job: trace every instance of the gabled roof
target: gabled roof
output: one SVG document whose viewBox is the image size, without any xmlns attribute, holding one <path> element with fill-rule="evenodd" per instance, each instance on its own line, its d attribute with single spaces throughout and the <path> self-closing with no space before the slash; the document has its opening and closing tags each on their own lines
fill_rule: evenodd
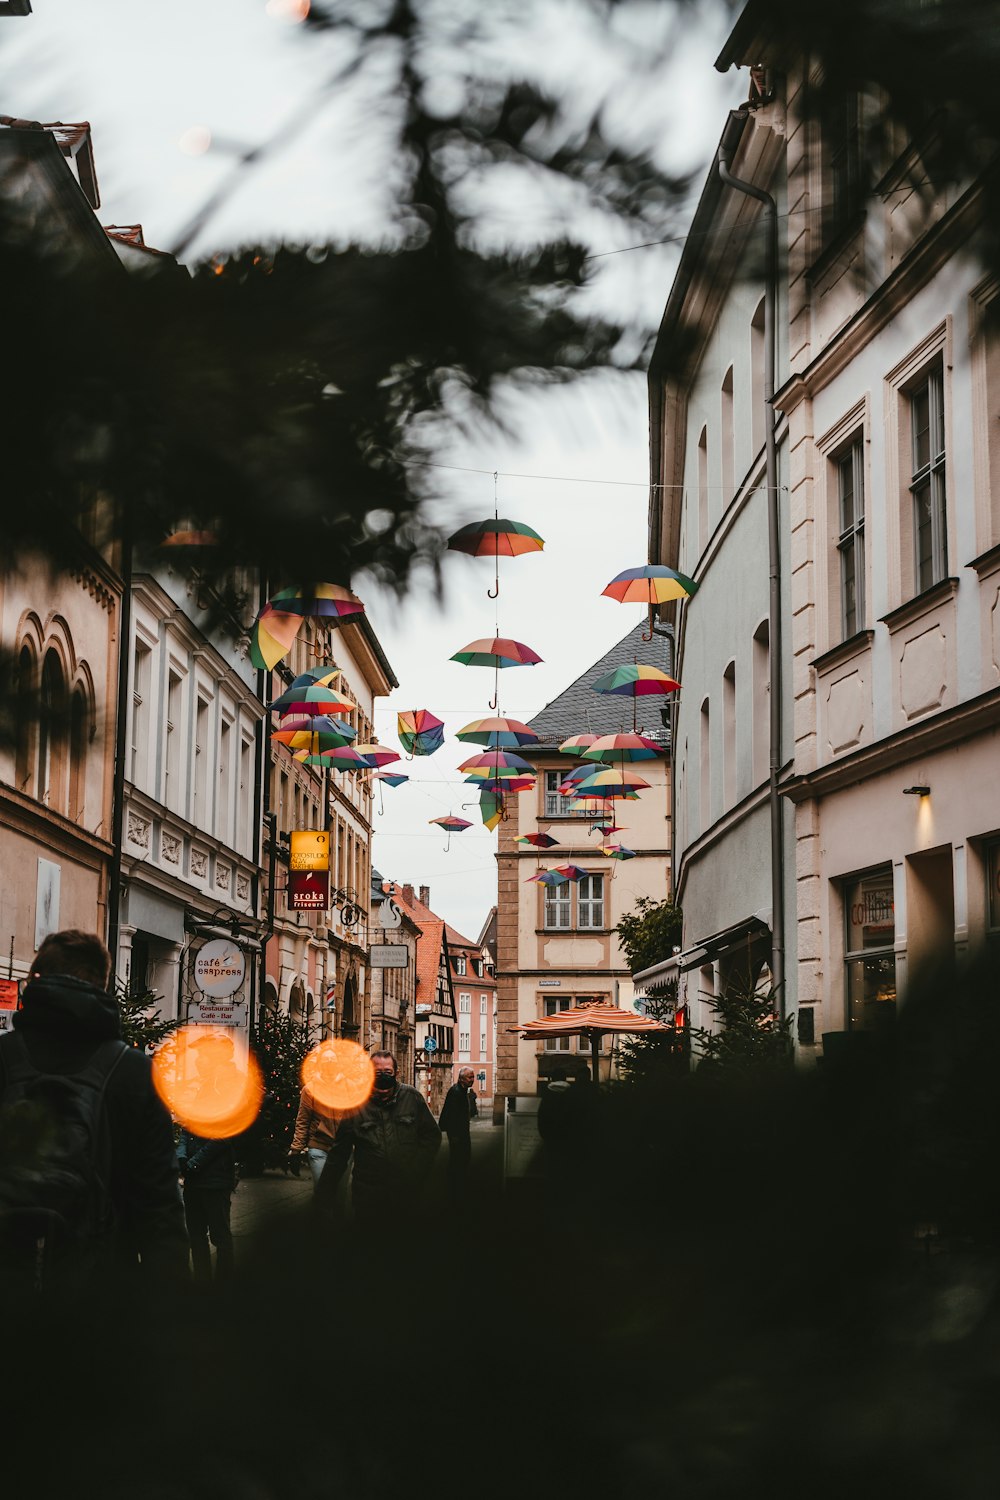
<svg viewBox="0 0 1000 1500">
<path fill-rule="evenodd" d="M 435 1006 L 442 948 L 446 943 L 446 923 L 414 895 L 406 896 L 399 885 L 385 880 L 382 889 L 391 895 L 404 914 L 412 919 L 419 928 L 421 934 L 416 951 L 416 1004 Z"/>
<path fill-rule="evenodd" d="M 648 627 L 644 616 L 642 621 L 528 723 L 541 736 L 538 743 L 519 752 L 529 757 L 533 752 L 554 749 L 570 735 L 582 732 L 609 734 L 632 729 L 633 702 L 631 698 L 593 692 L 592 684 L 597 678 L 619 666 L 635 663 L 657 667 L 669 673 L 672 665 L 673 635 L 656 633 L 650 641 L 642 639 Z M 652 703 L 647 699 L 639 706 L 645 734 L 668 743 L 668 732 L 661 722 L 660 708 L 669 702 L 668 698 L 655 698 Z"/>
</svg>

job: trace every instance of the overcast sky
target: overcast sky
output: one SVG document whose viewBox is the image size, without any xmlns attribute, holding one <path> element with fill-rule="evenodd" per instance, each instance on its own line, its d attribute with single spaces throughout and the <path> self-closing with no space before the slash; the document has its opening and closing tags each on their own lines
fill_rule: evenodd
<svg viewBox="0 0 1000 1500">
<path fill-rule="evenodd" d="M 278 19 L 284 0 L 35 0 L 31 17 L 0 21 L 0 113 L 42 120 L 91 121 L 104 224 L 142 222 L 148 244 L 170 250 L 231 166 L 232 152 L 268 140 L 306 105 L 304 126 L 281 150 L 241 176 L 239 190 L 201 227 L 185 258 L 193 261 L 253 241 L 334 241 L 374 236 L 384 222 L 388 179 L 378 160 L 385 122 L 342 93 L 322 89 L 338 58 L 338 44 Z M 401 685 L 376 716 L 380 740 L 395 746 L 396 711 L 426 706 L 452 729 L 489 713 L 493 674 L 447 660 L 467 642 L 499 630 L 534 647 L 544 664 L 500 673 L 501 711 L 526 720 L 567 687 L 635 624 L 640 614 L 600 596 L 613 574 L 646 561 L 648 435 L 645 378 L 637 374 L 585 378 L 572 387 L 509 400 L 505 432 L 466 437 L 439 454 L 437 515 L 450 529 L 494 513 L 494 470 L 500 514 L 528 524 L 545 538 L 545 551 L 501 563 L 501 597 L 490 601 L 491 562 L 449 555 L 443 604 L 419 580 L 402 607 L 359 577 L 355 581 Z M 656 141 L 664 164 L 706 171 L 728 109 L 744 97 L 745 85 L 734 73 L 722 79 L 711 66 L 728 30 L 727 12 L 715 2 L 678 16 L 669 2 L 635 7 L 634 33 L 668 49 L 669 62 L 650 77 L 620 77 L 621 58 L 590 25 L 568 32 L 572 8 L 560 0 L 525 1 L 496 11 L 519 22 L 493 39 L 500 71 L 552 57 L 553 78 L 570 77 L 588 105 L 600 97 L 625 128 Z M 454 768 L 472 749 L 452 739 L 435 756 L 405 764 L 410 783 L 383 792 L 384 813 L 376 812 L 375 864 L 388 878 L 430 887 L 432 906 L 462 932 L 475 938 L 496 895 L 495 836 L 479 826 L 475 794 Z M 574 204 L 518 189 L 488 204 L 491 232 L 502 238 L 520 222 L 574 228 L 601 254 L 593 298 L 598 305 L 627 310 L 649 328 L 659 321 L 677 259 L 677 246 L 631 250 L 620 226 L 573 222 Z M 474 827 L 450 841 L 427 820 L 451 812 L 473 819 Z M 442 53 L 441 90 L 462 60 Z M 210 149 L 190 155 L 211 134 Z"/>
</svg>

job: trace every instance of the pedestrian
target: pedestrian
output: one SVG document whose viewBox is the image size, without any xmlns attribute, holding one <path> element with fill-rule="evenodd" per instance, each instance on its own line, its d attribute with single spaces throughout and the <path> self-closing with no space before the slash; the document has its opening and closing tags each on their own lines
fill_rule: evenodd
<svg viewBox="0 0 1000 1500">
<path fill-rule="evenodd" d="M 213 1276 L 210 1244 L 215 1247 L 215 1281 L 226 1282 L 233 1278 L 235 1267 L 231 1221 L 231 1199 L 238 1181 L 234 1138 L 204 1139 L 182 1128 L 178 1150 L 178 1159 L 183 1185 L 183 1202 L 194 1282 L 201 1285 L 211 1283 Z"/>
<path fill-rule="evenodd" d="M 8 1263 L 23 1271 L 26 1246 L 32 1262 L 30 1278 L 34 1286 L 78 1284 L 98 1275 L 128 1269 L 145 1278 L 181 1282 L 187 1278 L 187 1246 L 171 1120 L 154 1087 L 149 1057 L 122 1041 L 119 1003 L 109 989 L 113 962 L 106 946 L 96 935 L 75 928 L 47 936 L 37 951 L 9 1032 L 0 1037 L 0 1229 Z"/>
<path fill-rule="evenodd" d="M 301 1157 L 305 1154 L 316 1190 L 329 1152 L 333 1145 L 336 1131 L 335 1119 L 327 1112 L 321 1111 L 312 1095 L 304 1086 L 300 1092 L 299 1102 L 292 1141 L 288 1152 L 287 1165 L 294 1175 L 299 1176 Z"/>
<path fill-rule="evenodd" d="M 413 1211 L 440 1147 L 441 1132 L 421 1092 L 398 1080 L 396 1058 L 389 1052 L 372 1053 L 375 1075 L 373 1092 L 365 1105 L 341 1118 L 318 1185 L 316 1202 L 322 1216 L 332 1217 L 338 1184 L 349 1164 L 353 1162 L 351 1197 L 354 1214 L 360 1224 L 387 1223 L 400 1212 Z"/>
<path fill-rule="evenodd" d="M 471 1120 L 478 1115 L 476 1097 L 473 1090 L 474 1070 L 466 1066 L 460 1070 L 457 1080 L 447 1092 L 439 1119 L 440 1130 L 447 1135 L 449 1144 L 448 1165 L 448 1181 L 449 1199 L 454 1207 L 463 1202 L 467 1196 L 471 1158 Z"/>
</svg>

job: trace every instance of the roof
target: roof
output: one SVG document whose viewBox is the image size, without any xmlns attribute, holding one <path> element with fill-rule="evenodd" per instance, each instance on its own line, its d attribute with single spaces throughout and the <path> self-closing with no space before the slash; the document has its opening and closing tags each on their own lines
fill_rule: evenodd
<svg viewBox="0 0 1000 1500">
<path fill-rule="evenodd" d="M 609 734 L 631 729 L 633 713 L 631 697 L 594 693 L 591 685 L 598 677 L 622 665 L 639 664 L 655 666 L 669 672 L 672 664 L 673 646 L 672 626 L 667 633 L 656 632 L 651 640 L 642 639 L 648 629 L 644 618 L 601 659 L 590 667 L 556 698 L 529 721 L 529 726 L 539 734 L 539 742 L 523 749 L 520 753 L 526 756 L 548 749 L 553 749 L 571 735 L 581 732 Z M 668 743 L 668 730 L 659 723 L 661 703 L 670 701 L 657 699 L 655 708 L 643 707 L 647 734 Z M 648 721 L 651 716 L 656 721 L 651 727 Z"/>
</svg>

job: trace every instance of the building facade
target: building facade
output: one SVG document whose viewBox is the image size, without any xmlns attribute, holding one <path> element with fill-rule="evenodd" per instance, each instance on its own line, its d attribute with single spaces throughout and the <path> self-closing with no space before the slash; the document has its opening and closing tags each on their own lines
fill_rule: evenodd
<svg viewBox="0 0 1000 1500">
<path fill-rule="evenodd" d="M 394 902 L 420 929 L 417 950 L 414 1044 L 414 1084 L 423 1094 L 435 1118 L 439 1115 L 445 1095 L 453 1080 L 457 1018 L 453 968 L 450 958 L 446 923 L 430 908 L 430 892 L 428 886 L 420 886 L 417 893 L 412 885 L 392 885 L 389 889 Z"/>
<path fill-rule="evenodd" d="M 500 1122 L 512 1095 L 537 1095 L 553 1073 L 585 1073 L 591 1046 L 587 1039 L 563 1038 L 538 1044 L 520 1041 L 512 1027 L 592 1000 L 630 1007 L 633 993 L 629 969 L 614 929 L 642 896 L 661 902 L 670 894 L 670 780 L 664 698 L 646 698 L 636 705 L 636 727 L 663 746 L 663 756 L 631 766 L 649 785 L 633 800 L 614 803 L 615 832 L 607 837 L 635 852 L 633 858 L 618 861 L 603 853 L 605 818 L 602 811 L 575 809 L 559 794 L 566 775 L 582 765 L 598 771 L 599 765 L 559 751 L 560 744 L 577 733 L 610 734 L 633 730 L 633 699 L 595 694 L 590 683 L 616 667 L 637 662 L 667 670 L 670 663 L 670 634 L 645 638 L 640 624 L 529 723 L 540 739 L 519 751 L 537 770 L 536 788 L 511 799 L 510 816 L 499 824 L 497 940 L 497 1065 L 494 1119 Z M 584 878 L 550 886 L 530 880 L 539 870 L 570 862 L 586 871 Z M 547 851 L 517 843 L 520 836 L 548 833 L 559 842 Z M 602 1065 L 605 1078 L 613 1071 L 613 1050 L 605 1039 Z"/>
<path fill-rule="evenodd" d="M 493 960 L 486 944 L 465 938 L 447 923 L 445 933 L 456 1005 L 456 1048 L 451 1082 L 455 1082 L 462 1068 L 471 1068 L 475 1076 L 474 1089 L 478 1098 L 488 1102 L 491 1109 L 494 1091 L 496 1042 L 496 984 Z"/>
<path fill-rule="evenodd" d="M 371 947 L 384 946 L 402 950 L 402 955 L 394 953 L 392 966 L 369 962 L 370 1013 L 368 1051 L 385 1050 L 396 1056 L 399 1077 L 404 1082 L 414 1085 L 414 1034 L 417 972 L 417 946 L 422 930 L 410 914 L 394 900 L 379 872 L 373 870 L 369 923 Z"/>
<path fill-rule="evenodd" d="M 675 726 L 677 899 L 685 914 L 681 980 L 702 1024 L 707 999 L 738 982 L 768 983 L 780 934 L 784 994 L 803 1059 L 817 1055 L 824 1034 L 873 1030 L 890 1023 L 909 974 L 937 954 L 962 950 L 998 932 L 998 804 L 994 784 L 1000 755 L 1000 497 L 997 482 L 1000 349 L 993 312 L 998 284 L 977 253 L 981 184 L 934 179 L 932 122 L 920 144 L 895 125 L 873 131 L 881 101 L 870 91 L 850 92 L 825 116 L 808 107 L 812 65 L 765 28 L 766 7 L 749 4 L 717 63 L 748 68 L 748 101 L 725 122 L 718 165 L 710 172 L 663 319 L 650 377 L 652 423 L 650 556 L 695 577 L 699 592 L 677 609 L 678 674 L 683 685 Z M 772 279 L 761 249 L 769 208 L 739 184 L 771 197 L 778 243 Z M 768 400 L 765 319 L 769 294 L 773 311 L 774 400 Z M 769 575 L 777 571 L 779 609 L 771 609 Z M 775 458 L 768 474 L 771 414 Z"/>
</svg>

